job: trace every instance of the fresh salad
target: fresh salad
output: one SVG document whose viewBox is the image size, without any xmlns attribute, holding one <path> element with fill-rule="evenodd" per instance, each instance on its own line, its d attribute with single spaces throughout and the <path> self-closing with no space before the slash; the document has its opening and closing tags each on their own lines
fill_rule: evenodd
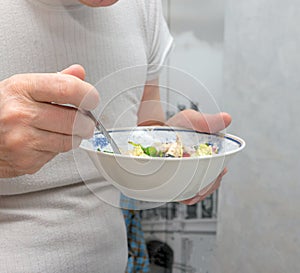
<svg viewBox="0 0 300 273">
<path fill-rule="evenodd" d="M 126 152 L 126 154 L 134 156 L 149 157 L 171 157 L 175 158 L 190 157 L 195 157 L 211 155 L 218 154 L 219 149 L 216 144 L 212 143 L 200 143 L 199 145 L 195 145 L 191 147 L 184 146 L 181 140 L 177 134 L 176 142 L 168 143 L 156 143 L 151 146 L 145 147 L 140 144 L 129 141 L 128 143 L 132 145 L 133 149 Z"/>
</svg>

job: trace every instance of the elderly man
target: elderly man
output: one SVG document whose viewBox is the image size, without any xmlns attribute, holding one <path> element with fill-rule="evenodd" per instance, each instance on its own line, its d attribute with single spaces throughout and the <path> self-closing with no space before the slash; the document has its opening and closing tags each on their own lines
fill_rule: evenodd
<svg viewBox="0 0 300 273">
<path fill-rule="evenodd" d="M 144 84 L 143 92 L 130 94 L 117 106 L 121 109 L 140 101 L 159 101 L 159 91 L 157 85 L 148 83 L 157 83 L 160 68 L 171 49 L 173 41 L 163 18 L 161 5 L 159 0 L 47 0 L 24 0 L 12 1 L 6 0 L 1 3 L 0 18 L 1 23 L 0 58 L 0 239 L 0 272 L 6 273 L 53 272 L 75 273 L 124 272 L 128 259 L 125 227 L 122 211 L 101 200 L 86 186 L 78 170 L 71 150 L 79 146 L 82 139 L 88 138 L 93 134 L 94 122 L 76 108 L 66 107 L 61 104 L 69 104 L 87 110 L 93 110 L 100 102 L 107 101 L 115 95 L 112 90 L 96 90 L 95 85 L 98 81 L 116 72 L 131 67 L 140 67 L 139 71 L 127 84 Z M 205 117 L 194 111 L 184 111 L 168 121 L 170 125 L 186 126 L 186 119 L 197 129 L 208 130 L 208 124 L 214 132 L 225 128 L 230 122 L 230 116 L 225 113 Z M 133 107 L 126 117 L 138 124 L 149 124 L 149 121 L 163 123 L 161 111 L 153 111 L 146 116 L 141 103 L 139 107 Z M 86 172 L 84 178 L 97 184 L 97 191 L 107 192 L 109 185 L 96 172 Z M 112 123 L 115 116 L 115 109 L 108 109 L 107 124 Z M 214 190 L 220 183 L 222 173 L 210 189 Z M 193 203 L 198 201 L 204 196 L 200 195 L 186 202 Z M 82 65 L 70 65 L 78 62 Z"/>
</svg>

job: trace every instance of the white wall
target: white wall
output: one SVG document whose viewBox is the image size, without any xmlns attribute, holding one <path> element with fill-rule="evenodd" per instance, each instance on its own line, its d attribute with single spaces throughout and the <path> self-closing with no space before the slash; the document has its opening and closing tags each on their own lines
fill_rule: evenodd
<svg viewBox="0 0 300 273">
<path fill-rule="evenodd" d="M 300 114 L 300 1 L 290 0 L 228 0 L 226 5 L 225 44 L 225 86 L 224 92 L 225 108 L 233 115 L 233 123 L 229 129 L 230 132 L 238 134 L 246 140 L 247 147 L 230 166 L 230 172 L 224 180 L 221 190 L 218 231 L 217 268 L 214 272 L 231 273 L 293 273 L 300 272 L 300 177 L 299 172 L 300 162 L 299 158 Z"/>
<path fill-rule="evenodd" d="M 189 95 L 193 102 L 203 106 L 207 101 L 207 104 L 213 104 L 212 99 L 205 95 L 203 89 L 195 83 L 194 77 L 208 88 L 217 105 L 208 107 L 211 112 L 215 112 L 217 108 L 222 106 L 223 76 L 223 49 L 224 15 L 224 0 L 189 0 L 185 1 L 179 0 L 163 0 L 163 5 L 165 13 L 170 29 L 175 41 L 175 48 L 171 55 L 168 65 L 180 69 L 191 76 L 190 80 L 186 74 L 181 76 L 177 73 L 170 73 L 167 85 L 178 88 L 181 93 Z M 162 88 L 162 98 L 167 101 L 176 108 L 177 104 L 184 104 L 189 107 L 189 103 L 181 96 L 173 92 L 168 93 L 169 97 L 165 98 L 164 90 Z"/>
</svg>

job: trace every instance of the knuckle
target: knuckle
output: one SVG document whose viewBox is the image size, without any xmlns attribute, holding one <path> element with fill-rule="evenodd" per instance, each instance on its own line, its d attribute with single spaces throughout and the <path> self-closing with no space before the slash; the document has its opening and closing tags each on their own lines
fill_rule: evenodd
<svg viewBox="0 0 300 273">
<path fill-rule="evenodd" d="M 26 109 L 22 108 L 19 103 L 11 101 L 11 102 L 7 104 L 4 108 L 2 112 L 1 119 L 4 124 L 11 124 L 16 125 L 20 123 L 23 123 L 29 119 L 30 119 L 30 115 L 29 111 L 26 111 Z"/>
<path fill-rule="evenodd" d="M 29 107 L 31 108 L 27 108 L 24 112 L 23 110 L 23 121 L 26 121 L 27 124 L 34 127 L 38 124 L 43 117 L 42 115 L 37 108 L 33 107 Z"/>
<path fill-rule="evenodd" d="M 32 78 L 25 74 L 15 74 L 8 78 L 6 82 L 6 88 L 10 91 L 18 94 L 21 93 L 22 93 L 27 90 L 31 90 L 34 85 L 33 81 L 30 79 Z"/>
<path fill-rule="evenodd" d="M 21 133 L 23 132 L 18 132 L 14 131 L 9 134 L 7 134 L 5 140 L 4 139 L 5 145 L 5 150 L 7 154 L 7 158 L 15 170 L 22 173 L 27 173 L 27 170 L 29 170 L 40 160 L 38 159 L 33 158 L 32 151 L 29 147 L 29 143 L 30 143 L 28 135 Z"/>
<path fill-rule="evenodd" d="M 72 80 L 71 78 L 66 76 L 67 75 L 60 75 L 57 80 L 57 88 L 58 96 L 61 97 L 66 97 L 68 94 L 69 88 L 70 90 L 70 85 L 72 84 Z"/>
<path fill-rule="evenodd" d="M 28 107 L 23 103 L 17 99 L 16 98 L 13 98 L 6 100 L 4 104 L 2 106 L 1 104 L 0 115 L 0 121 L 1 127 L 4 126 L 9 126 L 10 129 L 16 127 L 20 124 L 30 124 L 31 122 L 34 118 L 35 113 Z"/>
<path fill-rule="evenodd" d="M 19 89 L 20 76 L 18 75 L 12 75 L 11 77 L 7 78 L 5 82 L 5 87 L 6 85 L 7 90 L 15 91 Z"/>
<path fill-rule="evenodd" d="M 11 133 L 6 134 L 5 140 L 5 145 L 8 151 L 13 153 L 14 154 L 19 155 L 24 150 L 24 146 L 26 146 L 27 138 L 22 132 L 14 131 L 9 132 Z"/>
</svg>

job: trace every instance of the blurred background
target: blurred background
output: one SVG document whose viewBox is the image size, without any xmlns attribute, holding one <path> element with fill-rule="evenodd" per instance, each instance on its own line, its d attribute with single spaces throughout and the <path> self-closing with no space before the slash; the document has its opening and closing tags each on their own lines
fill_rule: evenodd
<svg viewBox="0 0 300 273">
<path fill-rule="evenodd" d="M 244 138 L 247 144 L 247 148 L 230 163 L 229 172 L 224 178 L 220 190 L 197 205 L 189 207 L 181 204 L 172 203 L 159 208 L 143 212 L 143 226 L 151 259 L 152 272 L 195 273 L 284 273 L 300 272 L 300 264 L 298 260 L 300 256 L 300 177 L 298 171 L 300 161 L 298 156 L 300 149 L 299 139 L 300 133 L 299 119 L 300 111 L 300 53 L 300 2 L 292 0 L 281 1 L 277 0 L 185 0 L 162 0 L 166 19 L 174 37 L 176 46 L 167 65 L 181 69 L 201 81 L 210 91 L 218 107 L 232 115 L 234 121 L 226 131 Z M 196 92 L 190 101 L 182 100 L 171 92 L 163 94 L 166 100 L 177 107 L 166 112 L 169 116 L 185 108 L 201 108 L 201 100 Z M 162 80 L 172 82 L 172 74 Z"/>
</svg>

